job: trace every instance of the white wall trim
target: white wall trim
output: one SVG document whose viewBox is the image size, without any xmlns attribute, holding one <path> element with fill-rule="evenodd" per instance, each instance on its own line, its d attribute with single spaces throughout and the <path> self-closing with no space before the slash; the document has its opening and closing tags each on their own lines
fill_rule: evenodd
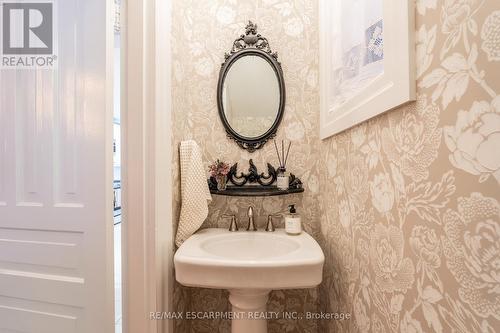
<svg viewBox="0 0 500 333">
<path fill-rule="evenodd" d="M 170 42 L 170 1 L 152 0 L 128 0 L 123 8 L 122 17 L 123 48 L 125 53 L 124 66 L 122 130 L 123 146 L 122 154 L 123 168 L 123 228 L 122 242 L 124 258 L 123 269 L 124 296 L 123 323 L 124 333 L 144 332 L 148 333 L 171 332 L 171 323 L 159 321 L 149 320 L 149 313 L 153 311 L 170 311 L 172 290 L 172 257 L 173 245 L 171 215 L 171 153 Z"/>
<path fill-rule="evenodd" d="M 156 157 L 155 164 L 156 175 L 154 180 L 156 205 L 155 206 L 156 234 L 156 261 L 157 291 L 158 295 L 157 304 L 157 309 L 169 312 L 173 311 L 173 261 L 174 241 L 172 223 L 172 137 L 171 133 L 172 127 L 171 80 L 171 0 L 156 0 L 154 27 L 154 41 L 155 45 L 154 66 L 150 67 L 150 71 L 155 75 L 155 112 L 156 116 L 152 124 L 155 128 L 154 153 Z M 173 332 L 173 320 L 159 322 L 158 332 L 168 333 Z"/>
</svg>

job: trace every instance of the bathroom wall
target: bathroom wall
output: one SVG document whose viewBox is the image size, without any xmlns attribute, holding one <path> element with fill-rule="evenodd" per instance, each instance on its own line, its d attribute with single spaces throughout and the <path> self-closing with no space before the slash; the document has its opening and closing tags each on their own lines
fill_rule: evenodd
<svg viewBox="0 0 500 333">
<path fill-rule="evenodd" d="M 320 322 L 320 332 L 500 332 L 500 224 L 499 215 L 500 185 L 500 1 L 418 0 L 417 5 L 417 53 L 418 101 L 321 142 L 320 158 L 323 166 L 320 172 L 321 230 L 326 240 L 323 244 L 327 260 L 323 284 L 320 289 L 321 310 L 352 313 L 355 320 Z"/>
<path fill-rule="evenodd" d="M 343 321 L 271 321 L 270 332 L 450 332 L 500 331 L 500 223 L 499 219 L 500 181 L 500 97 L 500 2 L 493 0 L 417 0 L 417 54 L 418 100 L 321 142 L 318 136 L 319 109 L 318 90 L 318 13 L 316 1 L 236 0 L 189 1 L 173 0 L 173 51 L 174 145 L 185 139 L 194 139 L 201 145 L 206 166 L 217 157 L 247 167 L 250 157 L 261 167 L 267 162 L 277 163 L 271 144 L 251 155 L 227 138 L 217 114 L 216 87 L 220 65 L 233 40 L 243 32 L 246 20 L 253 19 L 281 58 L 287 88 L 287 109 L 277 137 L 294 141 L 290 167 L 306 184 L 306 192 L 299 196 L 258 199 L 214 197 L 205 226 L 227 226 L 227 221 L 219 221 L 220 214 L 235 213 L 242 224 L 248 205 L 256 205 L 259 225 L 264 225 L 266 214 L 283 209 L 289 203 L 298 203 L 306 229 L 321 243 L 326 256 L 324 282 L 318 290 L 272 292 L 269 306 L 272 311 L 320 311 L 351 313 L 354 319 Z M 177 286 L 174 295 L 176 311 L 224 311 L 229 309 L 226 292 Z M 176 321 L 176 332 L 228 332 L 230 323 L 224 320 Z M 178 219 L 180 201 L 178 157 L 176 152 L 174 174 L 174 222 Z"/>
<path fill-rule="evenodd" d="M 259 33 L 268 38 L 271 48 L 279 53 L 279 60 L 282 64 L 287 90 L 287 100 L 284 118 L 277 134 L 277 139 L 293 140 L 289 161 L 289 170 L 301 178 L 306 185 L 305 193 L 287 197 L 272 197 L 264 199 L 213 197 L 208 218 L 203 227 L 227 227 L 229 222 L 218 219 L 223 214 L 237 214 L 240 225 L 246 224 L 246 210 L 251 205 L 255 206 L 258 226 L 263 228 L 268 214 L 284 210 L 289 203 L 297 203 L 308 233 L 319 236 L 319 153 L 318 112 L 319 102 L 317 82 L 318 78 L 318 49 L 317 8 L 314 1 L 287 1 L 263 0 L 215 1 L 173 0 L 173 77 L 174 143 L 177 148 L 180 140 L 193 138 L 201 146 L 206 167 L 217 158 L 231 163 L 238 162 L 242 171 L 248 168 L 248 161 L 251 157 L 262 171 L 266 162 L 278 165 L 273 144 L 268 144 L 258 151 L 251 154 L 241 149 L 231 140 L 227 138 L 217 112 L 216 93 L 219 70 L 225 54 L 231 49 L 233 41 L 243 33 L 249 19 L 257 23 Z M 230 310 L 225 291 L 182 287 L 177 284 L 175 288 L 174 303 L 177 311 L 221 311 Z M 269 307 L 271 311 L 318 311 L 318 297 L 316 289 L 271 292 Z M 176 332 L 230 332 L 230 322 L 225 320 L 180 320 L 175 323 Z M 317 322 L 305 319 L 297 322 L 275 320 L 270 322 L 270 332 L 317 332 Z M 177 150 L 174 157 L 176 165 L 174 169 L 174 221 L 178 221 L 180 202 L 178 155 Z"/>
</svg>

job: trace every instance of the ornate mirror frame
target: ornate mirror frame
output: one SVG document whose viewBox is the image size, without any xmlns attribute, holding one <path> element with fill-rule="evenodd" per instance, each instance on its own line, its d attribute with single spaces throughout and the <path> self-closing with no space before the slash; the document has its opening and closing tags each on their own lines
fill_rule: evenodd
<svg viewBox="0 0 500 333">
<path fill-rule="evenodd" d="M 225 54 L 225 60 L 221 67 L 218 83 L 217 92 L 217 100 L 219 115 L 225 129 L 228 137 L 232 139 L 242 148 L 252 152 L 261 148 L 270 139 L 274 137 L 283 117 L 286 96 L 284 78 L 281 65 L 278 61 L 278 54 L 272 51 L 266 38 L 257 33 L 257 25 L 249 21 L 244 34 L 234 41 L 233 46 L 230 52 Z M 226 76 L 233 64 L 239 59 L 250 55 L 259 56 L 267 61 L 275 71 L 278 81 L 280 93 L 280 100 L 278 113 L 274 122 L 270 129 L 262 135 L 257 137 L 251 138 L 243 136 L 236 132 L 230 125 L 225 115 L 223 104 L 223 88 Z"/>
</svg>

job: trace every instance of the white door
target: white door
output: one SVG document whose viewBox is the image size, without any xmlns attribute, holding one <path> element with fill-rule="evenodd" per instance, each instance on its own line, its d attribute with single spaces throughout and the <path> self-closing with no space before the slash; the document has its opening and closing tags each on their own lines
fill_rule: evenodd
<svg viewBox="0 0 500 333">
<path fill-rule="evenodd" d="M 0 69 L 0 333 L 112 333 L 114 328 L 113 303 L 112 216 L 112 105 L 110 100 L 112 83 L 112 40 L 110 0 L 54 0 L 55 9 L 57 69 Z"/>
</svg>

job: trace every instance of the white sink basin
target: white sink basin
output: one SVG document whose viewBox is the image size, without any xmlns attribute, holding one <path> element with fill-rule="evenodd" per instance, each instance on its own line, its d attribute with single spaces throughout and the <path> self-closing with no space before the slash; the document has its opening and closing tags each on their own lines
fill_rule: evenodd
<svg viewBox="0 0 500 333">
<path fill-rule="evenodd" d="M 224 289 L 236 288 L 241 289 L 274 289 L 309 288 L 317 286 L 322 281 L 322 269 L 324 261 L 323 252 L 315 240 L 305 232 L 297 236 L 288 236 L 283 229 L 278 229 L 274 232 L 259 231 L 255 232 L 240 231 L 236 232 L 230 232 L 224 229 L 204 229 L 189 238 L 178 250 L 174 258 L 177 282 L 187 286 Z"/>
<path fill-rule="evenodd" d="M 200 246 L 202 250 L 213 255 L 233 260 L 257 260 L 274 258 L 282 256 L 297 250 L 300 246 L 298 242 L 291 239 L 287 239 L 270 235 L 257 235 L 249 233 L 233 235 L 224 234 L 212 237 L 201 242 Z"/>
<path fill-rule="evenodd" d="M 175 271 L 177 281 L 185 286 L 224 289 L 229 289 L 233 313 L 242 315 L 233 317 L 232 326 L 232 333 L 258 333 L 267 332 L 267 323 L 265 319 L 250 318 L 252 313 L 265 312 L 269 292 L 274 289 L 309 288 L 317 286 L 322 281 L 322 271 L 324 260 L 323 252 L 315 240 L 305 232 L 297 236 L 288 236 L 283 229 L 278 229 L 274 232 L 267 232 L 263 231 L 251 232 L 244 231 L 230 232 L 225 229 L 205 229 L 196 233 L 183 243 L 174 256 Z M 205 309 L 209 311 L 214 309 Z"/>
</svg>

